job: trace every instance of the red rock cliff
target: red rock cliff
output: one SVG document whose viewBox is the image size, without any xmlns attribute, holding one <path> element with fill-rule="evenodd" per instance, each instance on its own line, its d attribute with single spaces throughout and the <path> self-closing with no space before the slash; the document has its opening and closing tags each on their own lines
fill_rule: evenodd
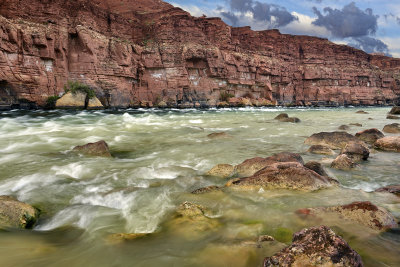
<svg viewBox="0 0 400 267">
<path fill-rule="evenodd" d="M 0 106 L 43 105 L 49 96 L 62 94 L 64 86 L 68 80 L 79 80 L 92 86 L 104 105 L 110 107 L 125 107 L 141 105 L 154 105 L 163 102 L 171 106 L 189 107 L 194 106 L 215 106 L 221 99 L 221 95 L 232 95 L 238 98 L 243 96 L 254 99 L 266 99 L 271 103 L 302 105 L 368 105 L 397 103 L 400 95 L 400 60 L 377 55 L 370 55 L 347 46 L 334 44 L 327 40 L 313 37 L 284 35 L 275 30 L 256 32 L 247 27 L 233 29 L 218 18 L 196 18 L 181 10 L 159 0 L 96 0 L 92 1 L 78 0 L 2 0 L 0 6 Z"/>
</svg>

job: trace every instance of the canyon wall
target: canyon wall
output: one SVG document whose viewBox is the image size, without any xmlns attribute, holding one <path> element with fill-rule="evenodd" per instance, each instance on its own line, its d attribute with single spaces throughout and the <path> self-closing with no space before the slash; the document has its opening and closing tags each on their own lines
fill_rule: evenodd
<svg viewBox="0 0 400 267">
<path fill-rule="evenodd" d="M 158 0 L 126 0 L 122 1 L 102 0 L 89 1 L 79 0 L 3 0 L 0 4 L 0 108 L 36 107 L 45 105 L 48 97 L 62 94 L 68 80 L 78 80 L 91 86 L 104 106 L 111 107 L 163 106 L 176 107 L 206 107 L 218 105 L 222 100 L 232 105 L 243 104 L 242 98 L 249 99 L 253 104 L 323 106 L 352 105 L 385 105 L 398 103 L 400 98 L 400 60 L 378 55 L 370 55 L 351 47 L 335 44 L 327 40 L 313 37 L 285 35 L 276 30 L 252 31 L 249 27 L 235 28 L 226 25 L 220 18 L 192 17 L 189 13 Z"/>
</svg>

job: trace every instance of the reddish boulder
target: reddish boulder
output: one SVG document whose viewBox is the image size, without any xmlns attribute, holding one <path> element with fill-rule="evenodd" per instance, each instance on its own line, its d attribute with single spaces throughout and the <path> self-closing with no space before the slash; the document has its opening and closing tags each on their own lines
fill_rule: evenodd
<svg viewBox="0 0 400 267">
<path fill-rule="evenodd" d="M 331 168 L 333 168 L 341 170 L 350 170 L 356 167 L 357 167 L 357 165 L 350 157 L 345 154 L 340 154 L 331 164 Z"/>
<path fill-rule="evenodd" d="M 391 124 L 384 126 L 383 131 L 387 133 L 390 133 L 395 134 L 400 133 L 400 124 L 396 123 L 392 123 L 394 124 Z"/>
<path fill-rule="evenodd" d="M 391 136 L 389 137 L 385 137 L 377 140 L 374 145 L 375 147 L 375 148 L 386 151 L 400 152 L 400 136 Z"/>
<path fill-rule="evenodd" d="M 400 185 L 392 185 L 384 187 L 383 187 L 376 190 L 374 191 L 379 192 L 386 192 L 394 194 L 398 196 L 400 196 Z"/>
<path fill-rule="evenodd" d="M 332 149 L 341 149 L 345 147 L 347 143 L 354 141 L 355 142 L 361 142 L 359 139 L 352 135 L 345 132 L 322 132 L 314 134 L 305 140 L 305 144 L 312 145 L 322 145 L 328 147 Z"/>
<path fill-rule="evenodd" d="M 370 152 L 368 148 L 364 145 L 362 143 L 356 142 L 351 142 L 347 144 L 346 145 L 344 149 L 342 149 L 341 154 L 345 154 L 346 155 L 354 161 L 357 162 L 363 160 L 367 160 L 369 156 Z"/>
<path fill-rule="evenodd" d="M 375 128 L 371 129 L 369 129 L 356 133 L 356 135 L 355 136 L 366 143 L 371 144 L 375 143 L 376 141 L 377 140 L 384 137 L 384 135 L 382 132 Z"/>
<path fill-rule="evenodd" d="M 79 146 L 74 147 L 73 151 L 74 151 L 88 155 L 92 156 L 111 157 L 112 157 L 108 146 L 106 142 L 103 140 L 93 143 L 89 143 L 85 145 Z"/>
<path fill-rule="evenodd" d="M 294 266 L 343 266 L 362 267 L 363 265 L 360 255 L 349 246 L 346 241 L 336 234 L 329 228 L 325 226 L 320 226 L 301 230 L 300 232 L 294 234 L 293 237 L 292 244 L 288 247 L 282 250 L 271 257 L 265 258 L 263 265 L 264 267 L 277 266 L 285 267 Z"/>
</svg>

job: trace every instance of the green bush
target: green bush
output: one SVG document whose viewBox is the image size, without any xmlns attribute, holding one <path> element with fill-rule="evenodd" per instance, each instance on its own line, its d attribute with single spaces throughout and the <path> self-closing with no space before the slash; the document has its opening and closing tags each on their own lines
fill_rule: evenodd
<svg viewBox="0 0 400 267">
<path fill-rule="evenodd" d="M 49 109 L 53 109 L 57 106 L 56 105 L 57 100 L 61 97 L 57 96 L 49 96 L 46 101 L 46 108 Z"/>
<path fill-rule="evenodd" d="M 227 91 L 223 91 L 221 92 L 220 93 L 220 101 L 227 102 L 228 102 L 229 98 L 235 97 L 233 96 L 235 95 L 225 92 Z"/>
<path fill-rule="evenodd" d="M 66 93 L 70 92 L 73 94 L 80 92 L 88 95 L 86 96 L 90 99 L 95 97 L 95 93 L 93 89 L 91 89 L 88 85 L 81 83 L 78 81 L 68 81 L 67 85 L 65 85 L 64 90 Z"/>
</svg>

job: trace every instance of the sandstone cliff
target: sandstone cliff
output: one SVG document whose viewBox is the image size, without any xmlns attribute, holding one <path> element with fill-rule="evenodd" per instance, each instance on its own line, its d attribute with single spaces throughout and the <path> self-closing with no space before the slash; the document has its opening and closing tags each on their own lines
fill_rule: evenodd
<svg viewBox="0 0 400 267">
<path fill-rule="evenodd" d="M 79 80 L 94 88 L 97 96 L 106 107 L 152 106 L 161 102 L 169 106 L 187 107 L 213 106 L 227 96 L 244 97 L 255 99 L 266 99 L 265 103 L 301 105 L 376 105 L 398 103 L 400 92 L 400 60 L 377 55 L 370 55 L 347 46 L 334 44 L 327 40 L 313 37 L 284 35 L 275 30 L 256 32 L 247 27 L 233 28 L 227 25 L 219 18 L 193 17 L 188 13 L 159 0 L 126 0 L 122 1 L 104 0 L 87 1 L 83 0 L 2 0 L 0 4 L 0 107 L 28 107 L 43 106 L 49 96 L 62 94 L 67 80 Z"/>
</svg>

